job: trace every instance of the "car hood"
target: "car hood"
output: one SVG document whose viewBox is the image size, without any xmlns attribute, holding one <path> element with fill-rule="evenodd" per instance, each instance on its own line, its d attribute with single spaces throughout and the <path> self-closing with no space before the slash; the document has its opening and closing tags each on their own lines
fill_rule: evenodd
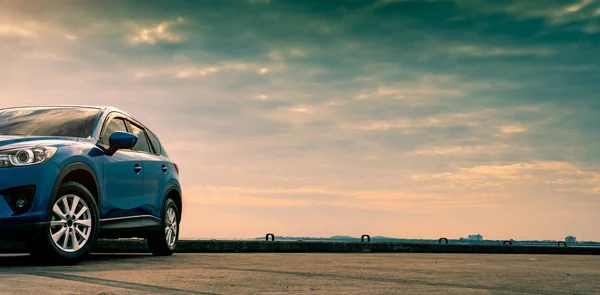
<svg viewBox="0 0 600 295">
<path fill-rule="evenodd" d="M 33 136 L 18 136 L 0 135 L 0 150 L 15 148 L 19 148 L 25 146 L 33 146 L 41 144 L 48 145 L 56 146 L 67 145 L 73 144 L 79 140 L 78 138 L 64 137 Z"/>
</svg>

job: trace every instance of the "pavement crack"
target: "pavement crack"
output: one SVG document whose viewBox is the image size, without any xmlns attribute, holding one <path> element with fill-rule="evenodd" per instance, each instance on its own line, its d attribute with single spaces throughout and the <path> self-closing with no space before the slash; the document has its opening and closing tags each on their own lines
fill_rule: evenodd
<svg viewBox="0 0 600 295">
<path fill-rule="evenodd" d="M 28 272 L 25 274 L 36 276 L 80 282 L 118 288 L 147 292 L 158 294 L 182 294 L 205 295 L 219 295 L 221 294 L 214 293 L 194 291 L 159 286 L 121 281 L 104 279 L 91 277 L 51 272 Z"/>
</svg>

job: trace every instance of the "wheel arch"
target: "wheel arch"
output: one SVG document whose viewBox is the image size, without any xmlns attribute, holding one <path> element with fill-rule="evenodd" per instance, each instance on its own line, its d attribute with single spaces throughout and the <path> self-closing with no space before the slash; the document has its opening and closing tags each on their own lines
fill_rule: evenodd
<svg viewBox="0 0 600 295">
<path fill-rule="evenodd" d="M 169 184 L 171 185 L 168 185 L 163 198 L 161 207 L 162 207 L 167 199 L 167 198 L 171 198 L 176 204 L 178 208 L 179 217 L 180 223 L 183 209 L 183 198 L 182 194 L 181 189 L 178 185 L 174 184 Z"/>
<path fill-rule="evenodd" d="M 96 173 L 92 167 L 86 163 L 82 162 L 75 162 L 69 164 L 62 169 L 58 175 L 55 181 L 54 186 L 52 190 L 52 199 L 56 196 L 60 187 L 64 182 L 69 181 L 75 181 L 83 185 L 89 190 L 93 197 L 96 202 L 97 206 L 100 207 L 100 188 L 98 180 Z M 52 206 L 52 202 L 50 202 L 49 206 Z"/>
</svg>

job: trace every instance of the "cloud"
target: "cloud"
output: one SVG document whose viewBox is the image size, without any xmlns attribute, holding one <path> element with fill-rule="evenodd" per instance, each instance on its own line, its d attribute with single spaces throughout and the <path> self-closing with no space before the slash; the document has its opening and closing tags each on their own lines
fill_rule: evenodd
<svg viewBox="0 0 600 295">
<path fill-rule="evenodd" d="M 527 55 L 536 56 L 547 56 L 551 55 L 555 53 L 553 49 L 547 48 L 510 48 L 494 47 L 478 46 L 466 45 L 462 45 L 454 48 L 452 50 L 458 53 L 468 54 L 475 56 L 529 56 Z"/>
<path fill-rule="evenodd" d="M 23 56 L 28 59 L 37 60 L 54 61 L 65 60 L 66 58 L 55 53 L 48 51 L 31 51 L 33 52 L 24 53 Z"/>
<path fill-rule="evenodd" d="M 7 1 L 3 11 L 0 11 L 0 37 L 14 44 L 36 44 L 36 46 L 44 46 L 44 42 L 49 44 L 45 44 L 45 46 L 53 46 L 57 40 L 65 40 L 74 41 L 78 40 L 78 36 L 72 33 L 73 28 L 65 28 L 59 24 L 38 18 L 30 15 L 17 12 L 11 13 L 11 1 Z"/>
<path fill-rule="evenodd" d="M 134 25 L 135 29 L 135 34 L 130 36 L 128 40 L 134 44 L 155 44 L 161 41 L 172 43 L 182 41 L 183 37 L 169 30 L 174 26 L 172 25 L 180 24 L 184 22 L 184 18 L 178 18 L 174 21 L 163 21 L 156 25 L 148 27 L 143 26 L 138 24 Z"/>
<path fill-rule="evenodd" d="M 254 207 L 292 207 L 305 206 L 312 207 L 319 206 L 338 207 L 373 210 L 380 210 L 398 212 L 404 212 L 408 210 L 418 210 L 423 211 L 442 210 L 446 208 L 461 208 L 496 207 L 497 205 L 482 201 L 484 199 L 466 197 L 459 201 L 442 196 L 425 193 L 417 193 L 393 191 L 336 191 L 320 188 L 309 188 L 273 189 L 238 187 L 192 187 L 187 190 L 189 195 L 187 203 L 198 205 L 230 205 Z"/>
<path fill-rule="evenodd" d="M 77 41 L 78 39 L 78 37 L 72 34 L 66 33 L 64 34 L 64 38 L 70 41 Z"/>
<path fill-rule="evenodd" d="M 565 10 L 567 11 L 565 12 L 574 13 L 580 11 L 580 10 L 593 2 L 593 0 L 583 0 L 580 2 L 567 7 Z"/>
<path fill-rule="evenodd" d="M 371 92 L 372 91 L 362 91 L 355 96 L 355 99 L 397 99 L 409 101 L 415 104 L 425 104 L 430 103 L 433 98 L 438 100 L 447 97 L 449 98 L 461 96 L 463 94 L 459 89 L 446 88 L 438 86 L 433 86 L 429 87 L 419 85 L 415 83 L 405 83 L 409 85 L 403 86 L 381 86 Z"/>
<path fill-rule="evenodd" d="M 448 146 L 444 147 L 431 147 L 414 150 L 411 154 L 416 155 L 439 155 L 443 156 L 452 155 L 468 155 L 484 153 L 488 153 L 496 148 L 496 146 Z"/>
<path fill-rule="evenodd" d="M 220 73 L 250 73 L 258 75 L 266 75 L 273 72 L 279 72 L 284 70 L 284 66 L 280 64 L 257 64 L 241 62 L 229 61 L 228 62 L 200 65 L 187 62 L 166 66 L 150 67 L 144 66 L 137 68 L 128 70 L 134 77 L 139 79 L 158 78 L 190 79 L 203 77 L 213 75 Z"/>
<path fill-rule="evenodd" d="M 503 12 L 524 19 L 543 18 L 549 26 L 558 26 L 582 22 L 593 21 L 593 11 L 598 8 L 597 2 L 593 0 L 578 0 L 576 1 L 550 1 L 541 5 L 539 3 L 524 1 L 515 1 L 507 5 L 501 1 L 494 3 L 490 1 L 486 3 L 488 5 L 477 5 L 475 1 L 464 1 L 458 2 L 472 7 L 481 11 L 490 13 L 497 12 Z"/>
<path fill-rule="evenodd" d="M 35 32 L 22 27 L 9 24 L 1 24 L 0 22 L 0 36 L 3 36 L 8 37 L 13 36 L 24 37 L 33 38 L 37 36 Z"/>
<path fill-rule="evenodd" d="M 176 77 L 179 78 L 189 78 L 197 76 L 203 76 L 208 75 L 214 73 L 215 73 L 219 70 L 215 67 L 211 67 L 207 68 L 203 68 L 199 69 L 195 68 L 186 69 L 178 71 Z"/>
<path fill-rule="evenodd" d="M 500 127 L 500 131 L 503 133 L 509 133 L 507 134 L 518 133 L 522 133 L 527 131 L 527 129 L 521 126 L 513 125 L 506 125 Z"/>
<path fill-rule="evenodd" d="M 597 186 L 597 180 L 600 179 L 600 174 L 593 167 L 585 169 L 574 164 L 566 162 L 535 161 L 518 163 L 485 165 L 463 168 L 450 172 L 427 174 L 420 174 L 412 175 L 411 178 L 417 181 L 429 181 L 433 180 L 444 181 L 451 187 L 458 189 L 489 188 L 494 188 L 508 189 L 521 186 L 535 186 L 541 184 L 551 184 L 556 186 L 546 188 L 556 192 L 564 191 L 565 186 L 569 187 L 574 191 L 587 194 L 594 193 Z"/>
<path fill-rule="evenodd" d="M 362 130 L 385 131 L 395 129 L 423 129 L 440 128 L 457 127 L 462 126 L 476 128 L 480 127 L 485 129 L 489 128 L 488 122 L 494 119 L 500 120 L 505 113 L 510 112 L 530 112 L 527 108 L 520 111 L 516 109 L 509 110 L 483 109 L 467 112 L 451 112 L 441 113 L 425 116 L 419 116 L 412 118 L 402 118 L 390 120 L 376 120 L 364 122 L 357 124 L 346 125 L 340 127 L 358 130 Z M 501 130 L 509 132 L 523 132 L 515 126 L 503 126 Z"/>
</svg>

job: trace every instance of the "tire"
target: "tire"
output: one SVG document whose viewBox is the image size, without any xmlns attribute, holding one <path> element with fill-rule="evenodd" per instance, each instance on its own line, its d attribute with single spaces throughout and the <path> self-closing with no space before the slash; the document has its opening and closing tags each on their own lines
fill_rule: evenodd
<svg viewBox="0 0 600 295">
<path fill-rule="evenodd" d="M 97 241 L 99 230 L 99 212 L 98 207 L 92 195 L 86 187 L 76 182 L 64 182 L 59 188 L 56 195 L 52 197 L 46 219 L 51 223 L 39 232 L 27 243 L 31 256 L 37 259 L 41 259 L 43 263 L 56 264 L 77 264 L 86 258 Z"/>
<path fill-rule="evenodd" d="M 161 215 L 161 225 L 159 229 L 148 236 L 147 239 L 148 247 L 151 253 L 156 256 L 169 256 L 173 254 L 177 246 L 179 234 L 180 211 L 175 202 L 168 197 L 165 201 Z M 171 244 L 166 240 L 171 237 Z"/>
</svg>

